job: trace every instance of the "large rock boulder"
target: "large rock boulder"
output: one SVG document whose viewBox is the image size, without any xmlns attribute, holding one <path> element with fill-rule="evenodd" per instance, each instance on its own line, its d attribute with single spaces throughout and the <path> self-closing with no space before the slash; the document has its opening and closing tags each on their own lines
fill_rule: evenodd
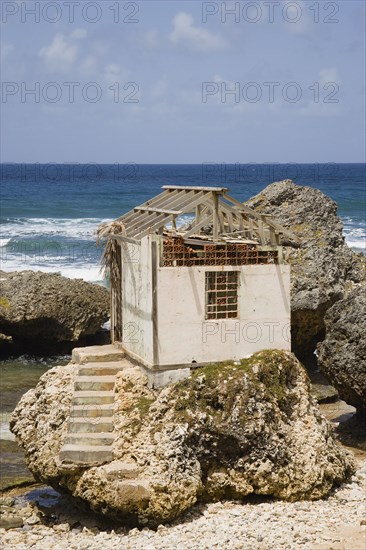
<svg viewBox="0 0 366 550">
<path fill-rule="evenodd" d="M 297 355 L 302 356 L 313 353 L 317 343 L 324 338 L 324 317 L 327 311 L 335 302 L 343 297 L 348 289 L 360 282 L 366 285 L 366 258 L 361 254 L 352 251 L 346 244 L 342 233 L 343 225 L 337 214 L 337 204 L 317 189 L 296 185 L 290 179 L 269 185 L 259 194 L 249 200 L 246 204 L 262 214 L 270 214 L 275 221 L 292 232 L 298 238 L 298 244 L 285 236 L 282 240 L 286 259 L 291 266 L 291 312 L 292 346 Z"/>
<path fill-rule="evenodd" d="M 341 398 L 349 404 L 354 406 L 360 415 L 366 416 L 366 297 L 365 288 L 360 287 L 351 291 L 346 298 L 339 301 L 328 310 L 325 319 L 326 335 L 324 341 L 318 345 L 318 364 L 322 371 L 337 389 Z"/>
<path fill-rule="evenodd" d="M 13 339 L 14 343 L 23 343 L 36 344 L 42 347 L 42 343 L 76 342 L 82 337 L 94 335 L 109 318 L 110 303 L 108 290 L 100 286 L 79 280 L 71 280 L 60 275 L 29 271 L 8 273 L 0 272 L 0 332 Z"/>
<path fill-rule="evenodd" d="M 91 506 L 94 511 L 106 514 L 116 519 L 154 526 L 176 518 L 197 502 L 227 499 L 242 499 L 250 494 L 269 495 L 287 500 L 322 498 L 354 472 L 354 463 L 350 455 L 336 443 L 331 426 L 320 413 L 309 392 L 309 382 L 303 367 L 292 353 L 266 350 L 241 361 L 210 365 L 196 370 L 188 379 L 158 390 L 148 389 L 146 377 L 137 366 L 127 367 L 117 375 L 114 419 L 116 435 L 111 463 L 87 468 L 60 462 L 59 454 L 67 428 L 75 369 L 71 366 L 53 369 L 41 377 L 37 387 L 23 396 L 12 417 L 11 428 L 24 448 L 28 466 L 38 479 L 58 489 L 65 489 Z"/>
</svg>

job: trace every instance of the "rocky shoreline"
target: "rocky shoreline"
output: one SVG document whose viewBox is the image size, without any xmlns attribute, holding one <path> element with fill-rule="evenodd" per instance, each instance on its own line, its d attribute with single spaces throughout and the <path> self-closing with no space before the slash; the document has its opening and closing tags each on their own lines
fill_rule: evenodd
<svg viewBox="0 0 366 550">
<path fill-rule="evenodd" d="M 80 344 L 87 345 L 109 342 L 109 334 L 102 330 L 102 325 L 108 321 L 110 313 L 110 292 L 102 286 L 86 282 L 80 279 L 69 279 L 56 273 L 46 273 L 29 271 L 5 272 L 0 270 L 0 353 L 1 357 L 18 356 L 27 353 L 43 356 L 70 353 L 73 347 Z"/>
<path fill-rule="evenodd" d="M 280 498 L 287 501 L 318 500 L 349 480 L 356 468 L 352 456 L 336 442 L 332 426 L 320 413 L 316 403 L 309 393 L 310 384 L 305 370 L 292 353 L 268 349 L 241 361 L 212 364 L 193 371 L 189 378 L 160 389 L 149 388 L 147 376 L 136 366 L 127 361 L 115 376 L 112 450 L 108 463 L 81 460 L 82 464 L 64 460 L 62 449 L 68 437 L 68 421 L 75 380 L 75 365 L 55 367 L 42 376 L 37 386 L 22 397 L 11 418 L 10 428 L 25 451 L 27 465 L 37 479 L 88 504 L 91 509 L 123 524 L 154 527 L 176 520 L 196 504 L 229 500 L 243 500 L 250 495 L 260 498 Z M 85 434 L 78 438 L 91 444 Z"/>
<path fill-rule="evenodd" d="M 122 485 L 128 485 L 121 467 L 134 465 L 134 483 L 151 482 L 151 492 L 130 509 L 114 497 L 115 480 L 101 467 L 73 473 L 63 471 L 58 461 L 58 453 L 63 437 L 70 404 L 73 370 L 70 366 L 52 370 L 19 403 L 12 427 L 26 449 L 27 461 L 37 478 L 59 490 L 67 489 L 75 498 L 58 495 L 47 488 L 51 505 L 42 504 L 42 490 L 38 495 L 28 489 L 7 493 L 0 501 L 2 516 L 0 526 L 3 548 L 140 549 L 144 548 L 171 549 L 221 548 L 255 550 L 299 549 L 316 550 L 364 550 L 366 541 L 366 451 L 354 451 L 355 463 L 335 440 L 333 428 L 319 415 L 308 394 L 309 385 L 294 357 L 281 359 L 280 368 L 269 369 L 274 359 L 273 354 L 262 362 L 242 365 L 244 377 L 238 375 L 237 364 L 228 366 L 225 376 L 209 370 L 179 388 L 180 399 L 167 388 L 158 396 L 149 391 L 133 368 L 117 377 L 115 414 L 117 433 L 114 449 Z M 338 439 L 347 445 L 352 444 L 351 425 L 365 410 L 364 349 L 361 344 L 364 331 L 359 306 L 365 283 L 365 258 L 351 251 L 344 242 L 335 203 L 317 190 L 299 187 L 288 180 L 273 184 L 247 203 L 261 213 L 272 215 L 277 222 L 289 228 L 303 241 L 300 247 L 283 241 L 285 257 L 292 267 L 291 292 L 293 351 L 308 367 L 317 345 L 323 374 L 329 375 L 340 396 L 356 407 L 358 414 L 349 420 L 350 410 L 334 415 L 330 407 L 319 408 L 325 417 L 339 423 Z M 67 323 L 56 324 L 56 337 L 59 341 L 72 340 L 93 329 L 107 315 L 106 296 L 101 294 L 98 319 L 91 329 L 87 317 L 74 333 Z M 113 518 L 132 512 L 140 521 L 140 529 L 112 524 Z M 108 519 L 82 509 L 81 498 L 96 511 L 110 514 Z M 9 293 L 2 303 L 3 323 L 7 322 Z M 335 389 L 321 398 L 327 401 L 338 399 Z M 192 466 L 201 463 L 203 475 L 198 475 Z M 86 304 L 93 303 L 92 295 L 86 290 Z M 58 403 L 54 408 L 49 397 L 57 395 Z M 179 511 L 175 510 L 177 499 L 184 501 Z M 363 432 L 360 448 L 366 448 Z M 107 487 L 107 494 L 98 490 Z M 318 390 L 323 391 L 321 379 Z"/>
<path fill-rule="evenodd" d="M 232 501 L 195 506 L 179 520 L 169 525 L 159 526 L 155 530 L 147 529 L 125 528 L 108 523 L 106 519 L 80 507 L 76 502 L 60 495 L 48 487 L 36 485 L 6 491 L 0 499 L 1 518 L 0 531 L 3 550 L 21 549 L 74 550 L 125 549 L 132 550 L 177 548 L 181 550 L 189 550 L 219 548 L 254 550 L 364 550 L 366 535 L 366 451 L 351 448 L 357 464 L 357 470 L 350 481 L 332 492 L 329 497 L 318 501 L 290 503 L 274 500 L 249 500 L 245 504 Z M 322 414 L 337 424 L 339 420 L 345 421 L 354 414 L 354 409 L 342 402 L 319 406 Z"/>
<path fill-rule="evenodd" d="M 86 515 L 76 510 L 71 510 L 72 520 L 64 503 L 42 509 L 19 498 L 17 502 L 9 496 L 2 500 L 3 506 L 6 501 L 9 515 L 22 517 L 18 527 L 8 530 L 0 529 L 3 550 L 32 548 L 42 550 L 83 549 L 87 550 L 114 549 L 170 549 L 189 550 L 218 548 L 256 550 L 330 550 L 363 550 L 366 537 L 366 486 L 366 460 L 358 460 L 358 468 L 350 482 L 337 489 L 326 499 L 313 502 L 306 501 L 291 503 L 271 500 L 243 503 L 228 501 L 196 506 L 180 520 L 170 525 L 159 525 L 156 530 L 106 526 L 98 516 Z"/>
</svg>

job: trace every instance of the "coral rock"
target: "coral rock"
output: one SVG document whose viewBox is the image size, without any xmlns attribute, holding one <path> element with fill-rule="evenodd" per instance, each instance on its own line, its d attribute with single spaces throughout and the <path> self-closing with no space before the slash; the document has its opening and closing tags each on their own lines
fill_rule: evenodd
<svg viewBox="0 0 366 550">
<path fill-rule="evenodd" d="M 325 319 L 326 333 L 325 340 L 318 345 L 318 362 L 322 371 L 337 389 L 341 398 L 349 404 L 354 406 L 361 415 L 366 415 L 366 342 L 365 338 L 366 330 L 366 296 L 365 289 L 361 287 L 350 292 L 345 299 L 341 300 L 328 310 Z"/>
<path fill-rule="evenodd" d="M 268 185 L 262 192 L 249 200 L 246 204 L 262 214 L 268 214 L 278 223 L 292 232 L 298 239 L 300 246 L 286 237 L 281 238 L 285 249 L 285 259 L 291 264 L 291 327 L 293 351 L 301 356 L 311 354 L 320 340 L 324 338 L 324 317 L 328 309 L 337 301 L 343 297 L 349 288 L 361 282 L 366 286 L 366 259 L 362 254 L 352 251 L 346 244 L 342 233 L 343 225 L 337 214 L 337 204 L 317 189 L 294 184 L 290 179 Z"/>
<path fill-rule="evenodd" d="M 59 461 L 59 453 L 66 431 L 72 392 L 73 368 L 69 367 L 53 369 L 42 377 L 38 386 L 23 396 L 12 417 L 11 428 L 25 450 L 28 466 L 37 478 L 58 489 L 62 488 L 88 503 L 93 510 L 119 520 L 155 526 L 176 518 L 198 502 L 216 501 L 226 499 L 242 499 L 251 494 L 269 495 L 290 501 L 321 498 L 349 477 L 354 470 L 353 458 L 334 440 L 332 427 L 320 413 L 309 391 L 309 380 L 303 367 L 291 352 L 265 351 L 236 363 L 231 362 L 209 365 L 196 370 L 185 380 L 158 390 L 148 389 L 146 376 L 136 367 L 127 368 L 116 375 L 116 399 L 114 421 L 116 436 L 111 464 L 90 467 L 64 464 Z"/>
<path fill-rule="evenodd" d="M 110 306 L 109 293 L 107 289 L 98 285 L 89 283 L 79 279 L 72 280 L 57 274 L 50 274 L 28 271 L 7 273 L 0 271 L 1 283 L 0 316 L 0 331 L 18 342 L 27 342 L 35 344 L 43 342 L 55 343 L 64 342 L 76 342 L 82 337 L 94 335 L 108 319 Z"/>
</svg>

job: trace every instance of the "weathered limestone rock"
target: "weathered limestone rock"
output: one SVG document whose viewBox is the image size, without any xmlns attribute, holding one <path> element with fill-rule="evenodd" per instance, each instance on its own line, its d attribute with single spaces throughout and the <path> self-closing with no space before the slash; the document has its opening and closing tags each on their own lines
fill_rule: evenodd
<svg viewBox="0 0 366 550">
<path fill-rule="evenodd" d="M 129 367 L 119 372 L 116 378 L 116 396 L 114 420 L 116 435 L 111 463 L 89 468 L 62 464 L 59 459 L 59 453 L 66 430 L 71 399 L 73 367 L 54 368 L 42 377 L 38 386 L 22 398 L 13 415 L 10 427 L 25 450 L 28 466 L 36 477 L 58 489 L 62 488 L 88 503 L 93 510 L 119 520 L 154 526 L 176 518 L 197 502 L 214 501 L 225 499 L 242 499 L 249 494 L 270 495 L 287 500 L 318 499 L 345 480 L 354 470 L 353 459 L 334 440 L 332 428 L 320 413 L 309 391 L 309 382 L 303 367 L 291 353 L 279 351 L 265 351 L 236 363 L 216 364 L 197 369 L 190 378 L 159 390 L 149 389 L 146 376 L 136 367 Z"/>
<path fill-rule="evenodd" d="M 13 514 L 8 516 L 3 514 L 0 518 L 0 528 L 3 529 L 14 529 L 18 528 L 23 527 L 24 523 L 24 520 L 21 516 Z"/>
<path fill-rule="evenodd" d="M 14 341 L 21 342 L 27 341 L 31 343 L 52 342 L 76 342 L 82 337 L 94 335 L 109 318 L 109 294 L 108 290 L 98 285 L 85 282 L 80 279 L 74 280 L 68 279 L 57 274 L 49 274 L 38 272 L 25 271 L 9 273 L 0 272 L 0 331 L 6 335 L 12 337 Z"/>
<path fill-rule="evenodd" d="M 349 404 L 354 406 L 361 415 L 366 415 L 366 296 L 365 290 L 362 286 L 350 292 L 345 299 L 339 301 L 329 309 L 325 317 L 326 334 L 325 340 L 318 345 L 318 363 L 321 369 L 338 391 L 341 398 Z"/>
<path fill-rule="evenodd" d="M 268 186 L 259 194 L 249 200 L 246 204 L 260 213 L 269 214 L 278 223 L 292 231 L 299 239 L 301 244 L 300 248 L 286 238 L 281 242 L 285 247 L 285 259 L 291 264 L 291 309 L 292 341 L 293 351 L 300 355 L 312 353 L 316 345 L 324 336 L 324 317 L 327 311 L 335 302 L 343 297 L 348 289 L 361 282 L 366 286 L 366 259 L 363 255 L 352 251 L 345 243 L 342 233 L 343 225 L 337 214 L 337 204 L 317 189 L 296 185 L 290 179 L 280 182 L 276 182 Z"/>
<path fill-rule="evenodd" d="M 74 382 L 77 370 L 74 364 L 50 369 L 41 377 L 36 387 L 23 395 L 16 409 L 23 411 L 20 416 L 16 415 L 16 423 L 14 427 L 14 419 L 10 418 L 10 428 L 18 437 L 21 433 L 21 444 L 25 451 L 25 457 L 29 468 L 37 479 L 52 478 L 59 475 L 59 466 L 58 455 L 67 432 Z"/>
<path fill-rule="evenodd" d="M 3 344 L 10 344 L 12 341 L 12 337 L 4 334 L 2 333 L 0 333 L 0 345 Z"/>
</svg>

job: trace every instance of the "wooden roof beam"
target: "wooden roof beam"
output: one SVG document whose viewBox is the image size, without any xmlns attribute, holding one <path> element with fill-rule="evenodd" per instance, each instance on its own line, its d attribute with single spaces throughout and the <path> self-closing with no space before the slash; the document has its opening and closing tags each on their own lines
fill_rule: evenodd
<svg viewBox="0 0 366 550">
<path fill-rule="evenodd" d="M 150 213 L 158 210 L 156 207 L 157 201 L 151 200 L 137 207 L 132 211 L 128 212 L 128 219 L 123 219 L 123 221 L 126 225 L 126 232 L 134 231 L 136 227 L 145 222 L 148 218 Z M 154 198 L 159 198 L 164 200 L 163 204 L 161 199 L 159 202 L 159 206 L 166 205 L 170 205 L 173 198 L 169 192 L 165 192 Z M 164 193 L 165 197 L 161 197 Z"/>
<path fill-rule="evenodd" d="M 170 202 L 171 202 L 174 197 L 178 196 L 178 191 L 174 190 L 171 191 L 167 190 L 162 193 L 157 196 L 157 197 L 150 199 L 140 206 L 142 206 L 142 207 L 146 206 L 150 206 L 165 209 Z"/>
<path fill-rule="evenodd" d="M 248 207 L 239 201 L 228 195 L 224 193 L 223 198 L 229 201 L 239 209 L 244 212 L 251 216 L 261 220 L 261 215 L 254 210 Z M 266 223 L 274 229 L 281 233 L 285 235 L 295 242 L 299 243 L 299 239 L 291 232 L 286 229 L 272 220 L 267 220 Z"/>
<path fill-rule="evenodd" d="M 213 240 L 216 241 L 218 240 L 220 223 L 219 216 L 219 203 L 218 196 L 216 193 L 212 193 L 213 205 Z"/>
<path fill-rule="evenodd" d="M 138 211 L 156 213 L 161 213 L 174 215 L 176 216 L 182 214 L 182 211 L 172 210 L 168 210 L 156 208 L 148 207 L 144 207 L 140 206 L 142 207 L 137 207 L 133 210 Z"/>
<path fill-rule="evenodd" d="M 142 204 L 136 207 L 125 214 L 121 217 L 121 221 L 127 224 L 132 220 L 136 219 L 136 211 L 146 208 L 151 209 L 155 208 L 159 208 L 164 209 L 172 201 L 173 197 L 178 195 L 178 191 L 170 191 L 166 190 Z"/>
<path fill-rule="evenodd" d="M 171 204 L 169 204 L 170 208 L 174 208 L 179 209 L 182 213 L 186 213 L 190 211 L 190 208 L 193 212 L 198 201 L 199 203 L 205 200 L 205 193 L 199 192 L 189 191 L 183 195 L 178 193 L 178 195 Z"/>
<path fill-rule="evenodd" d="M 148 217 L 141 223 L 137 224 L 131 231 L 127 226 L 127 236 L 134 238 L 140 238 L 139 234 L 146 229 L 147 231 L 151 227 L 156 227 L 156 224 L 160 225 L 164 225 L 165 221 L 167 217 L 173 217 L 171 215 L 160 213 L 152 212 L 154 213 L 147 213 Z"/>
<path fill-rule="evenodd" d="M 153 213 L 154 212 L 145 211 L 147 212 L 140 213 L 134 212 L 134 214 L 133 219 L 129 222 L 126 223 L 126 232 L 128 233 L 135 230 L 136 227 L 141 226 L 145 221 L 149 219 L 149 218 Z"/>
<path fill-rule="evenodd" d="M 176 215 L 176 212 L 184 213 L 184 208 L 181 208 L 181 204 L 183 207 L 187 204 L 191 204 L 194 205 L 198 199 L 200 201 L 204 200 L 204 193 L 200 192 L 198 193 L 190 192 L 179 198 L 177 195 L 175 197 L 171 197 L 171 202 L 166 202 L 166 205 L 180 208 L 179 211 L 175 210 L 170 210 L 171 215 Z M 144 211 L 142 210 L 141 213 L 134 211 L 134 218 L 131 222 L 126 224 L 126 228 L 127 234 L 133 233 L 140 227 L 145 225 L 149 221 L 150 217 L 154 212 L 154 210 L 149 210 L 150 207 L 147 207 L 148 209 Z M 139 210 L 146 208 L 142 205 L 141 207 L 135 207 Z M 192 197 L 197 197 L 196 201 L 192 201 Z M 157 211 L 158 209 L 154 209 Z"/>
<path fill-rule="evenodd" d="M 160 207 L 160 203 L 166 199 L 170 193 L 168 191 L 164 191 L 160 193 L 160 194 L 153 198 L 148 200 L 143 204 L 139 206 L 143 207 L 148 206 L 150 205 L 154 207 Z M 121 217 L 121 221 L 122 221 L 127 224 L 129 221 L 135 217 L 135 210 L 133 209 L 126 213 Z"/>
<path fill-rule="evenodd" d="M 208 224 L 212 223 L 212 216 L 209 216 L 205 218 L 191 228 L 185 234 L 184 232 L 183 239 L 185 240 L 191 236 L 192 235 L 196 233 L 203 227 Z"/>
<path fill-rule="evenodd" d="M 173 215 L 168 215 L 170 216 L 166 216 L 162 224 L 162 221 L 156 221 L 156 223 L 149 227 L 145 229 L 135 237 L 139 239 L 140 240 L 147 235 L 154 232 L 154 231 L 167 223 L 172 221 L 173 217 Z"/>
<path fill-rule="evenodd" d="M 196 207 L 200 205 L 207 206 L 205 207 L 209 206 L 208 201 L 207 195 L 205 193 L 199 192 L 201 193 L 197 193 L 195 199 L 187 204 L 181 206 L 182 213 L 186 213 L 195 212 Z"/>
<path fill-rule="evenodd" d="M 187 186 L 169 185 L 165 185 L 161 187 L 163 188 L 161 189 L 171 189 L 186 190 L 190 190 L 201 191 L 217 193 L 221 194 L 224 193 L 230 189 L 226 188 L 211 187 L 193 186 Z"/>
<path fill-rule="evenodd" d="M 244 230 L 249 229 L 248 221 L 247 220 L 242 213 L 226 204 L 221 201 L 220 202 L 220 207 L 227 216 L 232 220 L 231 223 L 233 228 L 235 227 L 235 223 L 237 223 L 239 229 Z"/>
</svg>

